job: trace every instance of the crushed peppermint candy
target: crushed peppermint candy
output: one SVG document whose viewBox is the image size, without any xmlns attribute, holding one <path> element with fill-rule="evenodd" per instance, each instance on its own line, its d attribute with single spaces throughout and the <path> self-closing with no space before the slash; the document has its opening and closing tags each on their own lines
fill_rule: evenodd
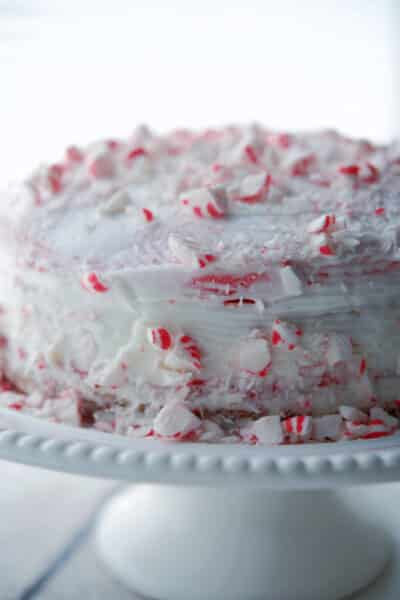
<svg viewBox="0 0 400 600">
<path fill-rule="evenodd" d="M 238 363 L 239 369 L 243 372 L 254 376 L 265 377 L 268 373 L 271 361 L 271 353 L 267 339 L 259 338 L 250 338 L 239 343 L 238 354 Z"/>
<path fill-rule="evenodd" d="M 310 439 L 312 431 L 312 417 L 308 416 L 301 415 L 294 417 L 290 417 L 286 419 L 282 422 L 283 431 L 288 438 L 290 442 L 298 442 Z"/>
<path fill-rule="evenodd" d="M 81 283 L 84 288 L 90 291 L 101 293 L 107 292 L 109 289 L 108 287 L 95 272 L 91 272 L 84 275 L 81 280 Z"/>
<path fill-rule="evenodd" d="M 281 423 L 281 420 L 279 416 L 265 416 L 254 421 L 249 430 L 250 439 L 260 444 L 275 445 L 283 443 L 284 439 L 284 434 Z"/>
<path fill-rule="evenodd" d="M 338 441 L 343 436 L 344 425 L 342 417 L 339 415 L 324 415 L 319 417 L 314 417 L 312 421 L 312 439 L 316 441 Z"/>
<path fill-rule="evenodd" d="M 302 333 L 297 326 L 291 323 L 276 319 L 274 322 L 271 335 L 271 340 L 272 346 L 283 348 L 290 351 L 295 349 L 299 342 L 299 338 L 301 337 Z"/>
<path fill-rule="evenodd" d="M 169 331 L 165 328 L 152 328 L 148 329 L 148 339 L 151 344 L 155 347 L 163 351 L 168 350 L 172 347 L 173 343 L 173 337 Z"/>
<path fill-rule="evenodd" d="M 239 198 L 240 202 L 248 204 L 254 204 L 262 201 L 265 195 L 267 195 L 272 179 L 269 174 L 261 173 L 262 174 L 249 175 L 242 180 L 239 191 Z"/>
<path fill-rule="evenodd" d="M 199 218 L 206 218 L 219 219 L 225 216 L 227 207 L 226 200 L 221 194 L 216 191 L 209 188 L 201 188 L 188 191 L 181 194 L 180 199 L 181 206 L 186 210 L 188 210 L 194 215 Z"/>
<path fill-rule="evenodd" d="M 198 267 L 202 269 L 217 261 L 217 256 L 214 254 L 205 252 L 198 243 L 177 233 L 175 234 L 170 234 L 168 241 L 169 249 L 178 262 L 187 267 Z"/>
<path fill-rule="evenodd" d="M 166 405 L 158 414 L 154 421 L 154 429 L 155 433 L 162 437 L 176 439 L 184 436 L 199 429 L 202 421 L 197 417 L 185 406 L 179 403 L 171 405 Z"/>
</svg>

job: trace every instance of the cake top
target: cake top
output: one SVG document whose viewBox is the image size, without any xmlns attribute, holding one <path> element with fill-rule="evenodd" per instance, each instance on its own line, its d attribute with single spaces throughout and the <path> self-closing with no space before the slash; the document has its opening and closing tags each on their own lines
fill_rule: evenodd
<svg viewBox="0 0 400 600">
<path fill-rule="evenodd" d="M 217 283 L 206 276 L 212 267 L 212 273 L 244 271 L 257 278 L 260 269 L 270 265 L 314 265 L 315 269 L 345 264 L 378 263 L 383 259 L 397 260 L 399 256 L 400 194 L 400 149 L 397 145 L 376 146 L 365 140 L 351 140 L 332 131 L 303 134 L 277 133 L 255 125 L 246 127 L 229 127 L 201 132 L 178 130 L 165 135 L 157 135 L 141 126 L 126 140 L 107 140 L 96 142 L 84 148 L 69 146 L 62 160 L 54 164 L 40 166 L 24 183 L 13 187 L 1 209 L 0 216 L 19 241 L 19 260 L 36 270 L 76 269 L 82 273 L 106 275 L 128 269 L 136 272 L 169 271 L 198 271 L 201 283 L 211 288 Z M 230 284 L 221 280 L 216 285 Z"/>
</svg>

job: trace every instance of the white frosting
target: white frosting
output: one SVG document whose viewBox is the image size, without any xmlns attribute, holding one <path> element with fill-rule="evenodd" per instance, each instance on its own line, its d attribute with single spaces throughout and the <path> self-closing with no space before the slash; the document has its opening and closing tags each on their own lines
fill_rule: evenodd
<svg viewBox="0 0 400 600">
<path fill-rule="evenodd" d="M 4 376 L 28 393 L 39 390 L 44 399 L 39 409 L 26 405 L 33 413 L 50 414 L 57 420 L 94 422 L 100 428 L 145 436 L 166 410 L 186 410 L 203 424 L 198 430 L 199 439 L 243 437 L 250 418 L 264 426 L 266 415 L 308 415 L 297 433 L 286 432 L 286 441 L 309 440 L 313 430 L 317 439 L 338 439 L 341 420 L 311 420 L 310 415 L 331 415 L 343 405 L 369 410 L 379 405 L 394 408 L 398 396 L 400 343 L 398 292 L 400 281 L 400 204 L 399 149 L 395 146 L 375 147 L 365 141 L 351 141 L 333 132 L 288 136 L 253 126 L 198 133 L 179 131 L 160 137 L 141 127 L 128 140 L 97 142 L 85 149 L 69 148 L 60 164 L 40 167 L 24 183 L 15 185 L 2 195 L 0 218 L 2 261 L 0 268 L 0 305 L 1 363 Z M 166 334 L 171 342 L 163 347 Z"/>
</svg>

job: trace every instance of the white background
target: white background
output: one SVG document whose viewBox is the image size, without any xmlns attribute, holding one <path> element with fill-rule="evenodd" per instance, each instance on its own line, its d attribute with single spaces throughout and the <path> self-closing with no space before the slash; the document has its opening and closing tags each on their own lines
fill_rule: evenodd
<svg viewBox="0 0 400 600">
<path fill-rule="evenodd" d="M 400 0 L 201 0 L 141 1 L 115 0 L 0 0 L 0 180 L 21 175 L 41 159 L 55 159 L 67 143 L 87 141 L 100 135 L 125 135 L 138 123 L 146 122 L 160 130 L 180 125 L 198 127 L 235 121 L 244 122 L 258 120 L 276 128 L 295 129 L 334 127 L 346 133 L 385 141 L 396 133 L 396 105 L 400 96 L 397 89 L 400 69 L 396 45 L 400 30 Z"/>
</svg>

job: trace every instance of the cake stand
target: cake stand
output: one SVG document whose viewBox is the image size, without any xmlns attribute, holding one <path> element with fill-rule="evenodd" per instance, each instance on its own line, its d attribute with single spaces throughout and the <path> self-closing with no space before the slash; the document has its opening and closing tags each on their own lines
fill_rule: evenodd
<svg viewBox="0 0 400 600">
<path fill-rule="evenodd" d="M 380 574 L 388 559 L 390 543 L 376 523 L 368 522 L 355 513 L 335 494 L 335 489 L 345 486 L 393 481 L 400 478 L 400 435 L 379 440 L 277 447 L 254 447 L 234 445 L 175 443 L 140 440 L 48 423 L 4 409 L 0 409 L 0 458 L 56 470 L 135 483 L 112 500 L 103 511 L 97 531 L 97 543 L 100 557 L 116 576 L 128 586 L 145 596 L 162 600 L 326 600 L 341 598 L 365 586 Z"/>
</svg>

